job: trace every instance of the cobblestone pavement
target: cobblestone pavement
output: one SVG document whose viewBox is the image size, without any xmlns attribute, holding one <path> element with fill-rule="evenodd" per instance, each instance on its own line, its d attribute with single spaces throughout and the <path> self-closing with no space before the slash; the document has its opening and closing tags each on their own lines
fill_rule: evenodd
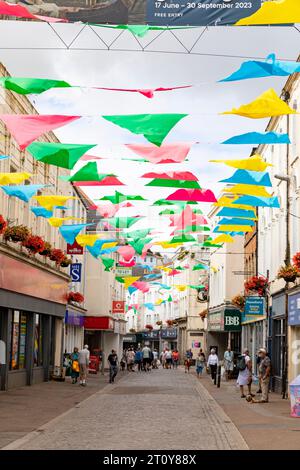
<svg viewBox="0 0 300 470">
<path fill-rule="evenodd" d="M 47 449 L 103 449 L 107 450 L 124 449 L 144 449 L 148 450 L 169 449 L 220 449 L 224 450 L 237 449 L 248 449 L 247 445 L 236 427 L 208 392 L 192 374 L 186 374 L 181 370 L 164 370 L 160 369 L 145 373 L 132 373 L 127 375 L 116 384 L 108 385 L 103 389 L 35 431 L 5 447 L 5 449 L 24 449 L 28 450 Z"/>
</svg>

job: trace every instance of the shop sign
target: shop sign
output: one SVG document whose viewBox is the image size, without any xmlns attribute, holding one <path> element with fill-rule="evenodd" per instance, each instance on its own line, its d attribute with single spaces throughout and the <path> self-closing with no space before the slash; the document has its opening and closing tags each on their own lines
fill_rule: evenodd
<svg viewBox="0 0 300 470">
<path fill-rule="evenodd" d="M 65 320 L 65 324 L 76 326 L 83 327 L 84 323 L 84 316 L 78 312 L 67 310 L 66 313 Z"/>
<path fill-rule="evenodd" d="M 261 319 L 257 317 L 264 317 L 266 313 L 265 308 L 266 310 L 265 303 L 265 299 L 264 297 L 256 296 L 248 296 L 245 300 L 245 306 L 244 311 L 242 315 L 242 323 L 254 321 Z"/>
<path fill-rule="evenodd" d="M 84 328 L 87 330 L 114 330 L 114 321 L 112 318 L 103 316 L 88 316 L 84 317 Z"/>
<path fill-rule="evenodd" d="M 112 313 L 115 314 L 124 314 L 125 312 L 125 301 L 113 301 L 112 304 Z"/>
<path fill-rule="evenodd" d="M 123 343 L 136 343 L 136 335 L 127 335 L 123 337 Z"/>
<path fill-rule="evenodd" d="M 176 339 L 177 337 L 177 329 L 175 328 L 168 328 L 166 329 L 162 329 L 161 332 L 161 338 L 164 339 Z"/>
<path fill-rule="evenodd" d="M 143 338 L 146 339 L 159 339 L 159 336 L 160 330 L 155 330 L 151 331 L 143 332 Z"/>
<path fill-rule="evenodd" d="M 225 309 L 224 314 L 224 331 L 241 331 L 241 313 L 239 310 L 231 309 Z"/>
<path fill-rule="evenodd" d="M 223 331 L 223 317 L 222 312 L 218 312 L 214 313 L 209 313 L 208 318 L 208 330 L 211 331 Z"/>
<path fill-rule="evenodd" d="M 81 282 L 82 264 L 80 263 L 74 263 L 70 265 L 70 275 L 73 283 L 74 282 Z"/>
<path fill-rule="evenodd" d="M 72 244 L 67 243 L 67 254 L 74 255 L 83 255 L 83 246 L 79 245 L 75 239 L 75 242 Z"/>
<path fill-rule="evenodd" d="M 119 277 L 121 277 L 132 276 L 132 268 L 124 267 L 117 265 L 116 266 L 115 271 L 115 275 Z"/>
<path fill-rule="evenodd" d="M 300 293 L 295 294 L 291 295 L 288 298 L 288 325 L 293 326 L 300 326 Z"/>
</svg>

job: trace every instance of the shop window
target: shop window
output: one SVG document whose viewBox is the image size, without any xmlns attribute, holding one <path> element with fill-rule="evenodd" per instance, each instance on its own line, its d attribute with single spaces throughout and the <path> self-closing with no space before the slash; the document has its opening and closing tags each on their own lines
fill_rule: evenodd
<svg viewBox="0 0 300 470">
<path fill-rule="evenodd" d="M 274 375 L 281 378 L 282 372 L 282 361 L 283 357 L 282 356 L 285 336 L 284 332 L 285 332 L 285 319 L 274 319 L 273 322 L 274 341 L 273 346 L 272 363 Z"/>
<path fill-rule="evenodd" d="M 26 347 L 27 325 L 27 318 L 26 314 L 16 310 L 13 313 L 11 333 L 10 365 L 9 366 L 10 370 L 16 370 L 25 368 L 26 360 Z"/>
<path fill-rule="evenodd" d="M 34 355 L 34 366 L 41 366 L 42 364 L 42 332 L 41 315 L 35 313 L 34 337 L 34 347 L 33 351 Z"/>
</svg>

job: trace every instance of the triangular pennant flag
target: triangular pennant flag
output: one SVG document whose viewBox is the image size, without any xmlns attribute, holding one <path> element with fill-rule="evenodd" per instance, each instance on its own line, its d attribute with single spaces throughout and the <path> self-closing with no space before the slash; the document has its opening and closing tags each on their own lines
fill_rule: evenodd
<svg viewBox="0 0 300 470">
<path fill-rule="evenodd" d="M 199 270 L 208 270 L 209 268 L 209 267 L 201 263 L 197 263 L 199 264 L 194 265 L 192 270 L 194 271 Z"/>
<path fill-rule="evenodd" d="M 180 143 L 176 143 L 164 144 L 159 147 L 152 145 L 126 144 L 128 148 L 144 159 L 154 164 L 177 163 L 183 162 L 187 156 L 190 150 L 192 144 L 179 142 Z"/>
<path fill-rule="evenodd" d="M 0 77 L 0 86 L 1 86 L 7 89 L 23 95 L 30 94 L 39 94 L 44 92 L 52 88 L 61 88 L 72 87 L 69 83 L 61 80 L 57 80 L 34 78 L 30 78 L 8 77 Z"/>
<path fill-rule="evenodd" d="M 272 187 L 272 185 L 269 174 L 267 173 L 244 170 L 239 169 L 229 178 L 222 179 L 220 182 L 224 182 L 232 184 L 236 183 L 250 185 L 264 186 L 268 187 Z"/>
<path fill-rule="evenodd" d="M 148 186 L 153 187 L 153 186 L 160 187 L 165 187 L 184 188 L 200 188 L 199 182 L 195 181 L 189 181 L 179 180 L 173 179 L 175 180 L 167 179 L 153 179 L 153 180 L 144 186 Z"/>
<path fill-rule="evenodd" d="M 243 134 L 234 136 L 221 143 L 224 144 L 229 144 L 233 145 L 244 144 L 249 145 L 270 144 L 290 144 L 291 142 L 288 134 L 282 134 L 274 132 L 267 132 L 263 133 L 255 132 L 250 132 Z"/>
<path fill-rule="evenodd" d="M 90 162 L 86 164 L 81 168 L 76 173 L 71 176 L 62 176 L 59 178 L 65 181 L 100 181 L 102 180 L 104 175 L 99 175 L 96 162 Z"/>
<path fill-rule="evenodd" d="M 69 169 L 73 169 L 73 168 L 77 162 L 87 151 L 96 146 L 97 145 L 69 144 L 58 143 L 38 142 L 34 142 L 29 145 L 27 149 L 36 160 L 40 161 L 60 167 Z"/>
<path fill-rule="evenodd" d="M 141 176 L 143 178 L 171 180 L 193 181 L 198 181 L 198 178 L 192 173 L 188 171 L 172 171 L 170 172 L 165 172 L 161 173 L 153 172 L 146 173 Z"/>
<path fill-rule="evenodd" d="M 181 243 L 192 242 L 196 242 L 196 239 L 193 237 L 191 235 L 182 233 L 181 235 L 177 235 L 175 236 L 170 240 L 170 244 L 179 243 L 179 242 Z"/>
<path fill-rule="evenodd" d="M 223 191 L 226 192 L 233 194 L 240 194 L 251 195 L 261 197 L 271 197 L 271 194 L 268 193 L 263 186 L 257 186 L 245 184 L 237 184 L 230 188 L 224 188 Z"/>
<path fill-rule="evenodd" d="M 110 271 L 114 265 L 114 259 L 110 258 L 105 258 L 107 257 L 100 256 L 100 258 L 105 268 L 105 271 Z"/>
<path fill-rule="evenodd" d="M 248 104 L 240 106 L 240 108 L 234 108 L 230 111 L 223 112 L 222 115 L 230 114 L 234 114 L 249 118 L 256 119 L 279 116 L 283 115 L 296 114 L 296 111 L 290 108 L 287 103 L 280 99 L 276 93 L 274 89 L 269 89 L 260 95 L 252 102 Z"/>
<path fill-rule="evenodd" d="M 277 196 L 271 197 L 258 197 L 250 196 L 244 195 L 246 196 L 242 196 L 234 201 L 232 205 L 236 205 L 240 206 L 241 205 L 259 207 L 267 207 L 280 208 L 280 206 L 279 201 Z"/>
<path fill-rule="evenodd" d="M 129 241 L 129 243 L 139 255 L 142 255 L 144 249 L 146 245 L 152 241 L 152 238 L 142 238 L 133 241 Z"/>
<path fill-rule="evenodd" d="M 174 126 L 183 118 L 187 116 L 187 114 L 135 114 L 130 115 L 119 115 L 101 116 L 105 119 L 123 128 L 127 129 L 135 134 L 142 134 L 150 142 L 158 146 L 160 146 L 165 138 Z"/>
<path fill-rule="evenodd" d="M 40 217 L 49 218 L 53 216 L 53 211 L 48 210 L 43 207 L 33 206 L 35 207 L 30 207 L 30 210 L 34 213 L 36 217 Z"/>
<path fill-rule="evenodd" d="M 66 242 L 72 245 L 74 243 L 77 236 L 84 227 L 92 225 L 94 225 L 90 223 L 88 224 L 82 224 L 64 225 L 59 228 L 59 231 L 63 237 Z"/>
<path fill-rule="evenodd" d="M 218 244 L 221 243 L 232 243 L 234 242 L 234 238 L 229 234 L 224 234 L 220 235 L 214 239 L 214 243 Z"/>
<path fill-rule="evenodd" d="M 16 172 L 14 173 L 0 173 L 0 185 L 16 184 L 20 183 L 29 178 L 32 176 L 31 174 L 23 172 Z"/>
<path fill-rule="evenodd" d="M 255 226 L 255 221 L 251 220 L 252 219 L 236 218 L 223 218 L 219 221 L 219 225 L 244 225 Z"/>
<path fill-rule="evenodd" d="M 260 172 L 265 171 L 268 166 L 274 166 L 264 161 L 260 155 L 255 155 L 253 156 L 245 159 L 233 160 L 209 160 L 210 162 L 219 163 L 223 163 L 231 167 L 252 171 L 258 171 Z"/>
<path fill-rule="evenodd" d="M 27 185 L 7 186 L 3 186 L 1 187 L 7 195 L 16 197 L 21 200 L 25 202 L 29 202 L 30 198 L 35 195 L 37 191 L 46 186 L 47 185 L 39 184 L 33 185 L 35 184 L 31 185 Z"/>
<path fill-rule="evenodd" d="M 6 125 L 6 126 L 14 138 L 19 145 L 20 149 L 24 149 L 35 140 L 45 133 L 51 131 L 74 121 L 80 118 L 80 116 L 49 115 L 25 115 L 1 114 L 0 118 Z"/>
<path fill-rule="evenodd" d="M 93 246 L 95 243 L 100 237 L 100 235 L 98 234 L 85 234 L 81 235 L 78 235 L 76 238 L 77 243 L 82 246 Z"/>
<path fill-rule="evenodd" d="M 73 196 L 66 196 L 52 195 L 48 195 L 46 196 L 34 196 L 33 198 L 37 200 L 40 205 L 49 210 L 52 210 L 54 206 L 62 206 L 70 199 L 77 199 L 77 197 Z"/>
<path fill-rule="evenodd" d="M 104 196 L 100 199 L 98 200 L 107 200 L 113 203 L 114 204 L 119 204 L 126 201 L 131 200 L 135 200 L 137 201 L 141 200 L 145 200 L 142 196 L 136 195 L 126 195 L 116 191 L 114 195 L 110 196 Z"/>
<path fill-rule="evenodd" d="M 125 289 L 126 289 L 141 277 L 139 276 L 128 276 L 124 277 L 124 285 Z"/>
<path fill-rule="evenodd" d="M 67 217 L 51 217 L 47 219 L 48 222 L 51 226 L 56 227 L 60 227 L 65 221 L 72 220 L 78 221 L 82 220 L 82 219 L 75 217 L 69 216 Z"/>
<path fill-rule="evenodd" d="M 184 201 L 205 202 L 216 202 L 216 199 L 212 191 L 208 189 L 179 189 L 167 197 L 167 200 L 176 201 Z"/>
<path fill-rule="evenodd" d="M 78 181 L 74 182 L 74 186 L 120 186 L 124 186 L 124 182 L 123 184 L 118 178 L 113 175 L 112 175 L 98 174 L 100 181 Z"/>
<path fill-rule="evenodd" d="M 245 218 L 254 220 L 258 220 L 256 214 L 254 210 L 249 210 L 237 209 L 229 207 L 223 207 L 217 214 L 218 216 L 227 217 Z"/>
<path fill-rule="evenodd" d="M 142 217 L 117 217 L 108 219 L 107 220 L 109 224 L 110 225 L 116 228 L 128 228 L 132 225 L 139 221 Z"/>
</svg>

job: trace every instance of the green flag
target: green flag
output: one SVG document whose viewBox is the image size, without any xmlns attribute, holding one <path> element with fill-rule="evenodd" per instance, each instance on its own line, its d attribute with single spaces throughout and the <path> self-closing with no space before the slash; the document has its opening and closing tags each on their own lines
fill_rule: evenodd
<svg viewBox="0 0 300 470">
<path fill-rule="evenodd" d="M 196 188 L 201 189 L 201 188 L 198 182 L 196 181 L 176 180 L 172 179 L 160 179 L 156 178 L 158 179 L 154 179 L 145 185 L 146 186 L 168 187 L 181 188 Z"/>
<path fill-rule="evenodd" d="M 139 221 L 142 217 L 115 217 L 117 218 L 102 219 L 104 222 L 104 220 L 114 227 L 117 228 L 128 228 L 135 223 Z"/>
<path fill-rule="evenodd" d="M 63 168 L 72 169 L 80 158 L 83 155 L 92 148 L 96 146 L 96 144 L 92 145 L 70 144 L 57 143 L 39 142 L 34 142 L 28 146 L 27 149 L 36 160 Z"/>
<path fill-rule="evenodd" d="M 105 177 L 110 176 L 115 176 L 117 175 L 109 174 L 99 174 L 97 168 L 97 163 L 95 162 L 90 162 L 85 165 L 73 175 L 71 176 L 60 176 L 60 179 L 67 181 L 74 182 L 79 181 L 100 181 L 104 179 Z"/>
<path fill-rule="evenodd" d="M 142 134 L 150 142 L 158 146 L 160 146 L 165 138 L 174 126 L 183 118 L 187 116 L 187 114 L 130 114 L 128 115 L 110 115 L 102 116 L 104 119 L 130 131 L 135 134 Z"/>
<path fill-rule="evenodd" d="M 167 30 L 186 29 L 190 29 L 194 27 L 192 26 L 179 26 L 175 27 L 167 26 L 161 26 L 139 25 L 116 25 L 98 24 L 88 23 L 93 25 L 94 26 L 105 28 L 110 28 L 114 29 L 127 30 L 129 31 L 136 36 L 142 38 L 149 32 L 147 31 L 162 31 Z"/>
<path fill-rule="evenodd" d="M 141 255 L 144 247 L 146 244 L 152 241 L 152 238 L 145 238 L 141 239 L 138 239 L 133 241 L 129 241 L 129 243 L 135 250 L 139 255 Z"/>
<path fill-rule="evenodd" d="M 209 269 L 208 266 L 207 266 L 203 264 L 199 263 L 199 264 L 194 265 L 192 270 L 194 271 L 199 270 L 205 270 Z"/>
<path fill-rule="evenodd" d="M 118 204 L 124 202 L 128 200 L 145 200 L 142 196 L 136 195 L 126 195 L 121 193 L 117 191 L 115 191 L 115 194 L 110 196 L 105 196 L 97 200 L 107 200 L 113 203 L 114 204 Z"/>
<path fill-rule="evenodd" d="M 151 230 L 152 229 L 141 229 L 139 230 L 132 231 L 125 233 L 127 234 L 123 234 L 124 237 L 133 239 L 134 240 L 142 238 L 144 238 L 148 235 Z"/>
<path fill-rule="evenodd" d="M 189 285 L 190 288 L 198 290 L 204 289 L 206 287 L 203 285 Z"/>
<path fill-rule="evenodd" d="M 122 277 L 116 276 L 115 279 L 117 282 L 124 284 L 125 282 L 124 278 Z"/>
<path fill-rule="evenodd" d="M 174 205 L 183 208 L 188 204 L 199 204 L 195 201 L 171 201 L 164 199 L 159 199 L 152 204 L 153 206 Z"/>
<path fill-rule="evenodd" d="M 113 259 L 104 257 L 102 256 L 100 256 L 100 258 L 105 268 L 105 271 L 110 271 L 113 266 L 115 261 Z"/>
<path fill-rule="evenodd" d="M 170 294 L 167 300 L 168 302 L 172 302 L 173 300 L 172 296 Z"/>
<path fill-rule="evenodd" d="M 5 77 L 0 77 L 0 86 L 13 91 L 19 94 L 25 95 L 28 94 L 39 94 L 52 88 L 62 88 L 71 87 L 70 83 L 60 80 L 43 79 L 35 78 L 27 78 Z"/>
<path fill-rule="evenodd" d="M 196 239 L 193 237 L 191 235 L 182 233 L 183 234 L 177 235 L 176 235 L 171 239 L 169 243 L 173 244 L 174 243 L 179 243 L 192 242 L 196 242 Z"/>
</svg>

